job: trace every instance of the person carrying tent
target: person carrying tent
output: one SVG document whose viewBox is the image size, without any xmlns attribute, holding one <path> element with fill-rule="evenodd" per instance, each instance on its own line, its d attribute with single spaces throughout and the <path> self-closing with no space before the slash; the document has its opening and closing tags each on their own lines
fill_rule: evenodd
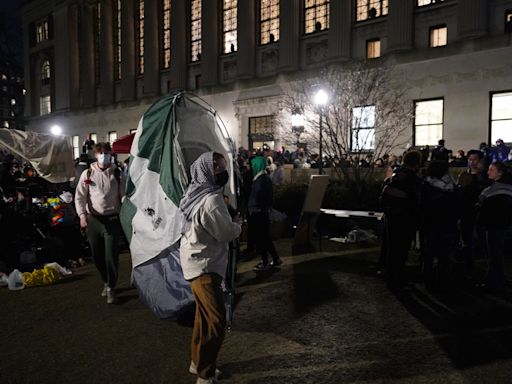
<svg viewBox="0 0 512 384">
<path fill-rule="evenodd" d="M 119 238 L 121 234 L 121 228 L 119 220 L 119 214 L 121 207 L 121 201 L 125 193 L 125 179 L 123 175 L 112 161 L 111 147 L 109 143 L 99 143 L 94 146 L 94 152 L 97 162 L 93 163 L 87 170 L 83 171 L 76 188 L 75 197 L 76 210 L 80 220 L 80 225 L 82 229 L 86 230 L 87 236 L 91 249 L 92 257 L 104 283 L 104 287 L 101 293 L 101 297 L 107 297 L 107 303 L 112 304 L 116 302 L 116 298 L 114 290 L 117 282 L 119 263 L 118 256 L 119 252 L 118 248 Z"/>
<path fill-rule="evenodd" d="M 241 231 L 240 225 L 232 220 L 224 200 L 223 193 L 224 187 L 229 179 L 226 160 L 223 155 L 211 152 L 205 152 L 191 166 L 191 181 L 179 207 L 184 217 L 180 249 L 180 258 L 185 279 L 190 282 L 196 305 L 195 322 L 192 336 L 190 373 L 197 374 L 197 384 L 216 383 L 220 372 L 216 368 L 217 357 L 224 339 L 226 322 L 226 312 L 221 284 L 226 275 L 228 260 L 228 243 L 238 237 Z"/>
</svg>

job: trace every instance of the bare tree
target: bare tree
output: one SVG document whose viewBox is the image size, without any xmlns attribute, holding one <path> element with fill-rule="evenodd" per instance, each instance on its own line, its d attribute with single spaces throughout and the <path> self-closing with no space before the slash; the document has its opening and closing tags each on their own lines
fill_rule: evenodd
<svg viewBox="0 0 512 384">
<path fill-rule="evenodd" d="M 310 148 L 317 149 L 319 145 L 320 116 L 322 116 L 323 138 L 324 153 L 338 159 L 336 171 L 347 180 L 359 182 L 369 176 L 373 170 L 364 162 L 381 158 L 385 154 L 391 154 L 396 151 L 401 152 L 411 137 L 411 124 L 413 113 L 412 103 L 406 98 L 407 86 L 404 76 L 393 66 L 382 64 L 377 65 L 366 62 L 357 62 L 349 65 L 328 67 L 316 76 L 301 80 L 291 81 L 285 91 L 281 107 L 281 112 L 276 119 L 283 141 L 293 145 L 297 141 L 297 137 L 290 124 L 290 112 L 300 110 L 303 115 L 305 129 L 302 137 Z M 315 104 L 313 95 L 321 88 L 329 94 L 329 102 L 322 107 Z"/>
</svg>

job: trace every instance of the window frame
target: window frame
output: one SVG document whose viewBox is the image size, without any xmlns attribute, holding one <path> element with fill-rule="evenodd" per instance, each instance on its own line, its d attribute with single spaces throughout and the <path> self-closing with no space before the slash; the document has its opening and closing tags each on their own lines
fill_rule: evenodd
<svg viewBox="0 0 512 384">
<path fill-rule="evenodd" d="M 330 28 L 330 20 L 331 12 L 330 10 L 331 0 L 316 0 L 314 1 L 324 1 L 324 3 L 320 5 L 316 4 L 310 7 L 306 7 L 306 1 L 308 0 L 303 0 L 302 3 L 303 10 L 302 15 L 302 27 L 303 35 L 307 36 L 328 31 Z M 312 20 L 315 20 L 315 26 L 318 21 L 316 14 L 316 9 L 322 5 L 327 5 L 327 18 L 326 16 L 327 23 L 327 27 L 322 28 L 317 31 L 316 28 L 311 32 L 307 32 L 307 28 L 306 21 L 307 23 L 306 14 L 308 9 L 315 8 L 315 18 Z"/>
<path fill-rule="evenodd" d="M 505 10 L 504 19 L 504 33 L 512 33 L 512 9 L 507 9 Z M 509 25 L 510 30 L 508 32 L 507 29 L 507 24 L 510 23 L 510 27 Z M 506 20 L 509 19 L 511 20 Z"/>
<path fill-rule="evenodd" d="M 107 138 L 107 142 L 111 144 L 112 145 L 114 141 L 116 141 L 118 139 L 118 135 L 116 130 L 112 131 L 108 131 Z M 111 141 L 111 135 L 114 134 L 115 134 L 115 139 Z"/>
<path fill-rule="evenodd" d="M 171 46 L 172 38 L 172 0 L 162 0 L 158 3 L 160 3 L 161 11 L 161 24 L 160 26 L 161 36 L 160 40 L 161 44 L 161 70 L 168 70 L 171 68 L 172 54 Z M 166 13 L 168 13 L 168 28 L 166 28 Z M 168 37 L 166 36 L 166 32 L 168 32 Z M 168 53 L 168 60 L 167 57 L 167 51 Z"/>
<path fill-rule="evenodd" d="M 49 40 L 49 21 L 47 17 L 42 19 L 41 19 L 35 23 L 35 31 L 36 35 L 35 38 L 36 44 L 38 44 Z M 38 28 L 41 27 L 41 30 Z"/>
<path fill-rule="evenodd" d="M 369 15 L 372 4 L 370 3 L 374 0 L 355 0 L 355 5 L 354 10 L 355 12 L 354 19 L 356 23 L 360 23 L 366 21 L 379 19 L 385 17 L 389 14 L 389 2 L 394 0 L 375 0 L 379 2 L 380 8 L 380 15 L 374 17 L 370 17 Z M 359 9 L 363 7 L 359 5 L 359 1 L 366 1 L 366 13 L 367 17 L 363 19 L 358 19 Z M 386 3 L 384 7 L 384 2 Z M 385 14 L 384 12 L 385 9 Z"/>
<path fill-rule="evenodd" d="M 221 16 L 221 55 L 230 55 L 238 53 L 238 37 L 239 39 L 238 32 L 238 8 L 239 0 L 228 0 L 231 1 L 236 1 L 236 6 L 225 9 L 224 6 L 226 0 L 222 0 L 221 11 L 220 18 Z M 236 28 L 225 31 L 225 24 L 226 20 L 224 16 L 225 11 L 235 10 L 235 18 Z M 235 46 L 233 51 L 229 50 L 227 53 L 225 50 L 227 42 L 225 39 L 227 34 L 233 32 L 234 32 L 236 37 L 234 41 L 235 41 Z"/>
<path fill-rule="evenodd" d="M 448 45 L 448 27 L 446 23 L 442 23 L 444 24 L 439 24 L 429 27 L 428 42 L 428 47 L 431 49 L 444 47 Z M 432 37 L 432 33 L 437 30 L 441 30 L 442 29 L 446 29 L 446 44 L 433 46 L 432 43 L 433 42 Z"/>
<path fill-rule="evenodd" d="M 421 0 L 416 0 L 416 8 L 423 8 L 446 3 L 451 1 L 449 0 L 430 0 L 430 3 L 421 5 L 419 5 L 419 1 Z"/>
<path fill-rule="evenodd" d="M 82 145 L 80 143 L 80 136 L 78 135 L 73 135 L 72 138 L 73 157 L 73 159 L 79 158 L 81 153 L 81 149 Z M 77 146 L 75 146 L 75 139 L 77 139 Z M 75 151 L 78 151 L 78 155 L 77 156 Z"/>
<path fill-rule="evenodd" d="M 380 38 L 372 38 L 374 39 L 370 39 L 366 40 L 366 59 L 369 60 L 373 60 L 378 59 L 382 57 L 382 42 Z M 375 43 L 378 42 L 379 44 L 379 55 L 375 57 L 369 57 L 369 46 L 371 43 Z"/>
<path fill-rule="evenodd" d="M 39 104 L 39 116 L 46 116 L 51 114 L 52 112 L 52 99 L 51 95 L 41 95 L 39 99 L 40 103 Z M 43 112 L 42 106 L 43 104 L 43 99 L 47 99 L 44 104 L 48 106 L 47 111 L 47 112 L 43 114 L 42 112 Z"/>
<path fill-rule="evenodd" d="M 377 116 L 377 104 L 366 104 L 364 105 L 359 105 L 351 107 L 351 119 L 350 136 L 349 140 L 350 144 L 350 153 L 373 153 L 376 148 L 376 137 L 375 132 L 376 134 Z M 373 127 L 354 128 L 353 124 L 354 114 L 354 109 L 359 108 L 367 108 L 372 106 L 374 109 L 374 114 L 373 119 L 374 123 Z M 374 147 L 370 149 L 363 149 L 355 150 L 353 146 L 354 142 L 353 141 L 353 133 L 356 129 L 357 131 L 366 130 L 374 130 Z"/>
<path fill-rule="evenodd" d="M 137 70 L 138 76 L 143 76 L 145 69 L 145 7 L 145 0 L 137 0 L 137 18 L 136 23 L 137 27 L 136 29 L 137 51 Z"/>
<path fill-rule="evenodd" d="M 273 18 L 271 16 L 267 19 L 263 20 L 262 17 L 262 9 L 263 11 L 262 2 L 263 0 L 258 1 L 257 11 L 258 33 L 258 42 L 259 46 L 265 46 L 273 44 L 278 43 L 280 39 L 280 4 L 281 0 L 266 0 L 270 2 L 269 9 L 270 15 L 272 10 L 272 2 L 275 1 L 277 2 L 277 17 Z M 263 32 L 262 26 L 264 22 L 270 23 L 268 32 L 270 37 L 268 37 L 269 41 L 265 43 L 262 42 Z M 277 20 L 277 31 L 278 37 L 274 37 L 274 41 L 271 41 L 270 36 L 272 33 L 272 21 Z"/>
<path fill-rule="evenodd" d="M 113 12 L 113 16 L 114 20 L 113 24 L 114 38 L 114 80 L 118 81 L 122 80 L 122 0 L 114 0 L 112 3 L 114 7 Z"/>
<path fill-rule="evenodd" d="M 445 137 L 444 136 L 445 130 L 445 111 L 446 105 L 444 96 L 442 97 L 435 97 L 423 99 L 413 99 L 413 108 L 412 131 L 412 141 L 413 146 L 417 146 L 416 139 L 416 107 L 417 103 L 442 100 L 443 104 L 442 112 L 441 133 L 441 138 Z M 431 125 L 440 125 L 438 124 L 428 124 Z M 420 126 L 426 126 L 425 124 Z M 429 146 L 432 144 L 428 144 Z"/>
<path fill-rule="evenodd" d="M 190 50 L 189 59 L 191 63 L 197 63 L 201 61 L 202 51 L 202 21 L 203 13 L 202 0 L 190 0 L 189 3 L 189 40 L 190 38 L 189 48 Z M 193 9 L 194 11 L 194 3 L 198 4 L 199 13 L 199 18 L 194 18 Z M 196 20 L 199 26 L 197 30 L 194 30 L 193 24 Z M 197 44 L 197 54 L 194 60 L 195 44 Z M 194 40 L 194 31 L 198 32 L 198 38 Z"/>
<path fill-rule="evenodd" d="M 509 90 L 491 91 L 489 93 L 489 113 L 488 134 L 488 143 L 492 145 L 492 125 L 493 121 L 502 121 L 505 119 L 494 120 L 492 119 L 493 105 L 493 96 L 498 94 L 511 93 L 512 93 L 512 89 L 507 89 Z M 511 119 L 507 119 L 505 120 L 510 120 L 512 123 L 512 118 Z"/>
</svg>

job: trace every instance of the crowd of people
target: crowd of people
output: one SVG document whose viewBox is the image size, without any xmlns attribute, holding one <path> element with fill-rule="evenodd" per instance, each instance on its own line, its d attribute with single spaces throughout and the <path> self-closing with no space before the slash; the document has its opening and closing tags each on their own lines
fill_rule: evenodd
<svg viewBox="0 0 512 384">
<path fill-rule="evenodd" d="M 411 245 L 419 240 L 424 281 L 427 288 L 437 290 L 447 290 L 450 284 L 451 261 L 458 246 L 462 245 L 466 276 L 473 277 L 475 259 L 486 256 L 488 260 L 488 269 L 485 281 L 475 284 L 493 292 L 501 292 L 505 286 L 504 258 L 506 241 L 512 224 L 512 176 L 509 157 L 510 149 L 500 139 L 492 149 L 482 144 L 479 149 L 468 150 L 465 168 L 454 178 L 449 170 L 450 158 L 442 140 L 425 163 L 425 155 L 421 151 L 411 150 L 404 155 L 403 164 L 395 168 L 384 183 L 381 196 L 381 202 L 385 217 L 385 227 L 379 264 L 381 272 L 385 274 L 390 289 L 404 289 L 408 283 L 405 267 Z"/>
</svg>

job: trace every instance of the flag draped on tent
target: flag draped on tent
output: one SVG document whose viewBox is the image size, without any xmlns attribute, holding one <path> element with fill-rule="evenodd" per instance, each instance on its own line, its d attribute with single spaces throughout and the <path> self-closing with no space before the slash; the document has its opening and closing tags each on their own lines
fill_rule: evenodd
<svg viewBox="0 0 512 384">
<path fill-rule="evenodd" d="M 121 209 L 121 223 L 129 241 L 135 282 L 139 290 L 141 298 L 158 317 L 172 317 L 186 303 L 193 300 L 188 284 L 184 281 L 179 262 L 177 242 L 181 236 L 182 222 L 183 218 L 178 207 L 188 183 L 189 166 L 204 152 L 211 151 L 223 153 L 232 165 L 234 149 L 225 129 L 214 111 L 207 105 L 183 92 L 177 92 L 162 98 L 156 102 L 145 112 L 140 121 L 131 147 L 126 196 Z M 230 190 L 234 192 L 233 176 Z"/>
</svg>

